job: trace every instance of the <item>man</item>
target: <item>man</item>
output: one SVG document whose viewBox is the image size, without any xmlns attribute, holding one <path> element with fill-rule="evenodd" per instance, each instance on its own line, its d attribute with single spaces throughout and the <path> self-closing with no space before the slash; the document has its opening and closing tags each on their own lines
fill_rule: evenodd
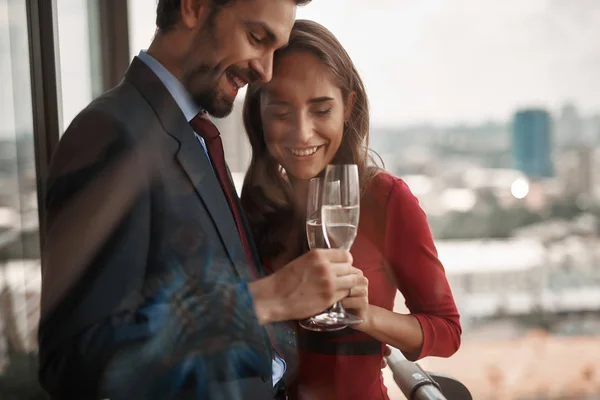
<svg viewBox="0 0 600 400">
<path fill-rule="evenodd" d="M 157 8 L 157 34 L 150 48 L 134 59 L 122 83 L 94 101 L 77 116 L 64 134 L 51 163 L 46 204 L 48 215 L 43 263 L 42 310 L 39 335 L 41 384 L 54 398 L 65 399 L 273 398 L 281 395 L 282 377 L 286 369 L 284 345 L 294 343 L 289 333 L 271 325 L 279 321 L 295 320 L 311 316 L 348 295 L 359 296 L 367 284 L 360 271 L 352 267 L 349 253 L 339 250 L 312 251 L 265 278 L 224 163 L 219 133 L 206 116 L 223 117 L 230 113 L 238 90 L 249 82 L 271 80 L 273 52 L 286 44 L 294 21 L 296 6 L 311 0 L 159 0 Z"/>
</svg>

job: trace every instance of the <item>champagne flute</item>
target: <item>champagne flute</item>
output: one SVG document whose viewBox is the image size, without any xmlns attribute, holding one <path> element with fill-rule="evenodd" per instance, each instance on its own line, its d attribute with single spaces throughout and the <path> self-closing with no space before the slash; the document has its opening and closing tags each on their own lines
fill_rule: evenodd
<svg viewBox="0 0 600 400">
<path fill-rule="evenodd" d="M 360 208 L 360 192 L 357 165 L 331 165 L 326 168 L 325 178 L 315 178 L 310 182 L 307 210 L 307 237 L 311 248 L 325 247 L 330 248 L 343 248 L 349 251 L 354 241 L 357 231 Z M 316 331 L 334 331 L 343 329 L 350 325 L 362 323 L 361 319 L 347 312 L 343 307 L 341 302 L 337 302 L 328 310 L 318 315 L 300 322 L 300 326 L 306 329 Z"/>
<path fill-rule="evenodd" d="M 321 207 L 322 199 L 323 179 L 318 177 L 310 180 L 309 185 L 306 214 L 306 229 L 308 245 L 310 249 L 324 248 L 328 248 L 324 235 L 321 220 Z M 299 325 L 305 329 L 315 331 L 328 331 L 341 330 L 347 326 L 343 324 L 339 324 L 335 325 L 324 322 L 328 316 L 328 311 L 324 312 L 316 316 L 303 320 L 299 321 Z"/>
<path fill-rule="evenodd" d="M 322 227 L 325 240 L 329 248 L 342 248 L 349 251 L 356 237 L 360 212 L 360 191 L 358 169 L 356 164 L 345 164 L 341 165 L 330 165 L 326 167 L 325 176 L 323 182 L 321 212 Z M 363 323 L 362 319 L 347 312 L 338 301 L 328 312 L 328 322 L 332 325 L 353 325 Z"/>
<path fill-rule="evenodd" d="M 307 205 L 306 216 L 306 224 L 308 245 L 310 249 L 328 248 L 323 233 L 321 221 L 322 184 L 324 179 L 318 177 L 310 180 L 309 185 Z"/>
</svg>

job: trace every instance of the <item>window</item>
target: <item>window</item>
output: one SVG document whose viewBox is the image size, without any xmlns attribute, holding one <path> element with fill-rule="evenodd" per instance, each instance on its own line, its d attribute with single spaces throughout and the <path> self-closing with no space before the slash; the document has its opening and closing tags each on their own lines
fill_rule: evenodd
<svg viewBox="0 0 600 400">
<path fill-rule="evenodd" d="M 131 59 L 138 54 L 140 50 L 147 49 L 152 41 L 156 28 L 155 22 L 156 16 L 156 7 L 145 0 L 128 0 L 129 29 L 130 51 Z"/>
<path fill-rule="evenodd" d="M 35 159 L 33 135 L 33 120 L 30 75 L 29 42 L 25 1 L 0 0 L 0 74 L 2 81 L 0 88 L 0 315 L 0 371 L 19 364 L 26 367 L 16 372 L 25 380 L 30 379 L 35 385 L 36 375 L 34 364 L 23 363 L 29 352 L 35 352 L 40 284 L 40 264 Z M 13 398 L 16 393 L 0 393 L 1 398 Z"/>
<path fill-rule="evenodd" d="M 62 104 L 62 115 L 63 127 L 61 133 L 66 129 L 75 116 L 97 95 L 102 92 L 100 63 L 98 50 L 99 46 L 99 35 L 97 15 L 94 1 L 80 0 L 56 0 L 57 12 L 59 56 L 60 64 L 60 77 Z"/>
<path fill-rule="evenodd" d="M 594 396 L 600 392 L 587 365 L 596 365 L 593 350 L 600 347 L 600 331 L 565 343 L 557 330 L 541 322 L 548 320 L 563 321 L 561 312 L 533 309 L 541 283 L 534 273 L 541 268 L 555 268 L 570 254 L 563 244 L 574 236 L 586 236 L 592 244 L 581 250 L 580 265 L 572 265 L 572 273 L 580 277 L 593 270 L 596 278 L 586 280 L 600 293 L 600 235 L 600 174 L 596 173 L 600 156 L 600 73 L 598 65 L 600 2 L 544 0 L 523 2 L 516 0 L 411 1 L 379 0 L 366 4 L 365 0 L 316 0 L 297 10 L 297 17 L 319 21 L 335 34 L 351 56 L 367 87 L 371 112 L 370 145 L 387 161 L 388 171 L 406 179 L 426 211 L 435 238 L 446 246 L 473 250 L 479 269 L 471 276 L 452 273 L 455 293 L 466 293 L 478 303 L 463 312 L 463 321 L 476 321 L 464 328 L 464 339 L 458 355 L 448 359 L 426 358 L 419 365 L 460 378 L 473 392 L 473 398 L 488 398 L 511 392 L 517 398 L 584 397 L 594 384 Z M 149 46 L 155 31 L 155 7 L 146 0 L 129 0 L 131 57 Z M 220 122 L 228 164 L 243 177 L 249 152 L 240 124 L 239 102 L 230 117 Z M 545 164 L 541 174 L 522 167 L 519 146 L 534 147 L 541 136 L 544 143 L 535 161 Z M 504 307 L 508 321 L 494 321 L 493 313 L 507 291 L 518 292 L 519 316 Z M 598 307 L 597 298 L 574 295 L 567 311 L 583 315 L 593 323 L 599 318 L 584 313 L 591 307 Z M 569 346 L 578 353 L 591 356 L 565 359 L 557 353 L 537 353 L 545 341 L 551 349 Z M 567 284 L 566 276 L 554 276 L 543 292 L 555 299 Z M 535 133 L 515 115 L 544 115 L 544 125 Z M 450 205 L 440 195 L 456 191 L 471 193 Z M 388 373 L 386 377 L 390 397 L 401 396 Z M 547 240 L 557 244 L 555 257 L 548 257 Z M 525 334 L 545 329 L 546 337 Z M 567 361 L 572 379 L 562 373 Z M 523 372 L 521 378 L 509 373 L 516 368 Z M 415 182 L 430 182 L 422 191 Z M 538 385 L 527 385 L 533 375 Z M 498 251 L 486 252 L 486 243 Z M 534 352 L 520 351 L 525 345 Z"/>
</svg>

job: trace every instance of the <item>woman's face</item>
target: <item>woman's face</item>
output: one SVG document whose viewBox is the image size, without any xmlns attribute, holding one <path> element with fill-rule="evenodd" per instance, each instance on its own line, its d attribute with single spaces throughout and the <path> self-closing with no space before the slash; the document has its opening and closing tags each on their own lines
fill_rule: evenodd
<svg viewBox="0 0 600 400">
<path fill-rule="evenodd" d="M 285 170 L 287 174 L 296 179 L 309 179 L 318 175 L 334 157 L 341 143 L 344 129 L 344 124 L 350 108 L 345 105 L 341 90 L 334 85 L 331 74 L 327 66 L 311 53 L 298 51 L 291 53 L 278 60 L 273 73 L 273 78 L 266 86 L 261 97 L 261 116 L 263 124 L 264 138 L 269 153 Z"/>
</svg>

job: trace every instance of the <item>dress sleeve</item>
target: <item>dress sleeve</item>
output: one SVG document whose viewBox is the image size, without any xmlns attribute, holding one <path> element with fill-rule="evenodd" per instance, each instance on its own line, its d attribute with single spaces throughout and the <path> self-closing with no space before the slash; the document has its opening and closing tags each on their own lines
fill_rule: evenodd
<svg viewBox="0 0 600 400">
<path fill-rule="evenodd" d="M 460 345 L 462 329 L 460 323 L 460 318 L 443 266 L 438 258 L 437 252 L 425 213 L 421 208 L 418 201 L 404 181 L 390 176 L 389 178 L 393 181 L 387 205 L 386 219 L 385 246 L 386 259 L 393 272 L 398 288 L 405 298 L 407 308 L 418 320 L 422 328 L 424 339 L 422 348 L 416 359 L 430 356 L 449 357 L 457 351 Z"/>
</svg>

